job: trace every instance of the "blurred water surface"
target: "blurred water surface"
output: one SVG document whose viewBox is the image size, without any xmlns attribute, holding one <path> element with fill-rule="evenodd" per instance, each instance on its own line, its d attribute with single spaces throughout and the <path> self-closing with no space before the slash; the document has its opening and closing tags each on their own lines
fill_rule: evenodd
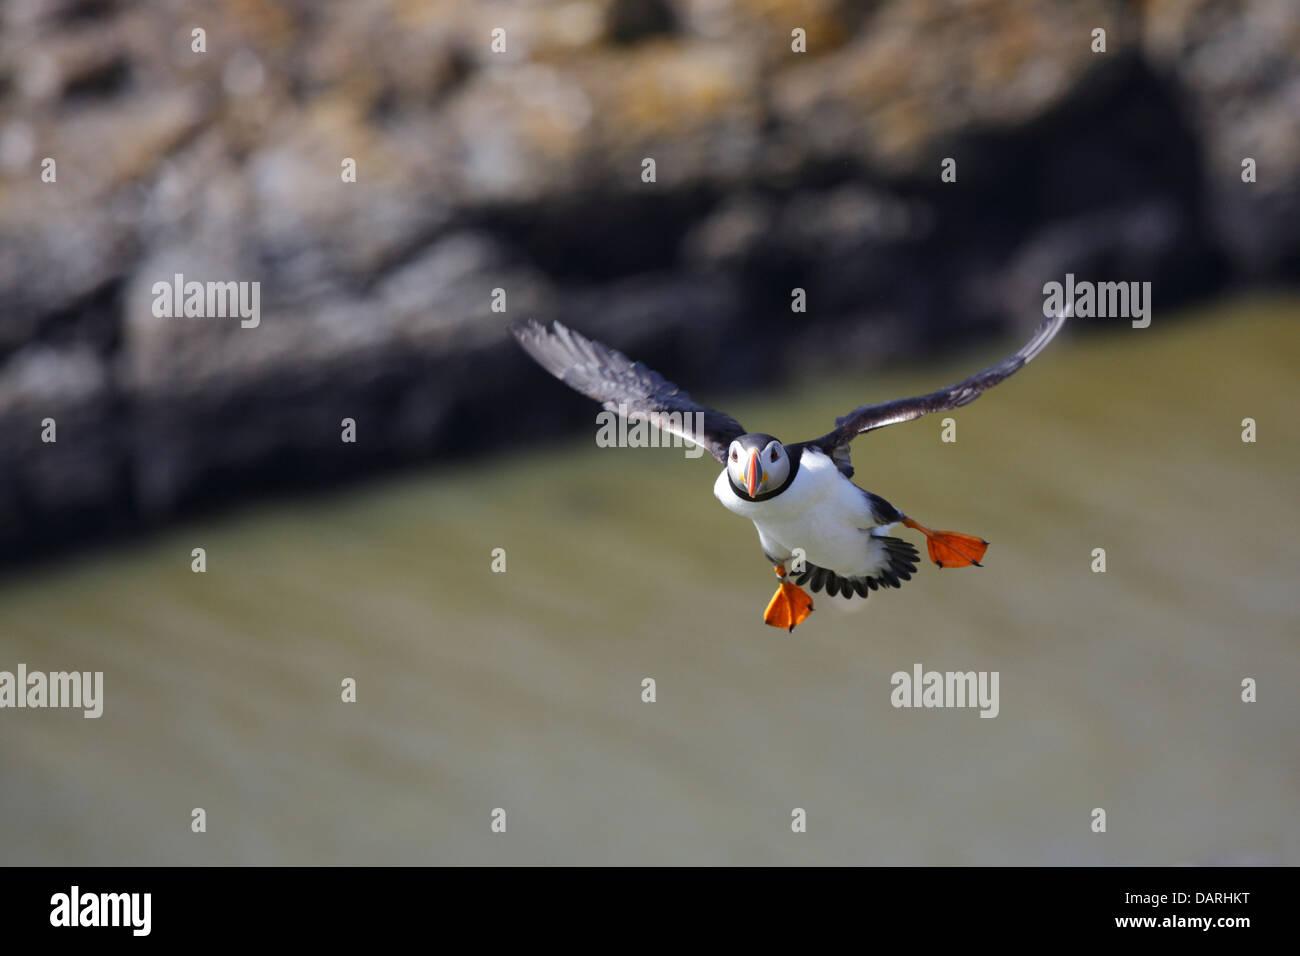
<svg viewBox="0 0 1300 956">
<path fill-rule="evenodd" d="M 958 443 L 940 443 L 938 416 L 871 434 L 856 442 L 857 480 L 930 525 L 978 533 L 992 541 L 985 568 L 941 571 L 927 563 L 914 580 L 847 613 L 828 602 L 792 636 L 760 623 L 774 583 L 750 524 L 727 514 L 710 494 L 716 463 L 667 449 L 599 450 L 589 437 L 552 450 L 508 449 L 498 456 L 304 501 L 264 505 L 10 579 L 0 587 L 0 668 L 104 670 L 106 707 L 99 721 L 68 711 L 0 711 L 0 863 L 744 863 L 1015 864 L 1300 863 L 1296 566 L 1300 304 L 1256 301 L 1216 307 L 1188 321 L 1056 342 L 1035 365 L 957 414 Z M 822 433 L 847 408 L 952 382 L 1019 344 L 1008 342 L 934 366 L 832 378 L 737 402 L 683 382 L 748 425 L 793 441 Z M 892 709 L 890 675 L 918 663 L 941 670 L 1000 670 L 1001 714 Z M 1240 702 L 1241 678 L 1259 680 L 1259 703 Z M 190 549 L 207 548 L 208 573 L 190 572 Z M 1107 809 L 1108 833 L 1090 833 L 1091 808 Z M 190 833 L 191 808 L 206 809 L 208 833 Z M 791 808 L 807 809 L 808 833 L 791 833 Z M 340 702 L 342 678 L 357 679 L 358 703 Z M 1256 418 L 1259 442 L 1241 442 L 1241 419 Z M 490 573 L 491 550 L 506 548 L 508 572 Z M 507 833 L 489 831 L 494 807 L 508 810 Z M 1108 573 L 1089 571 L 1096 547 L 1107 549 Z M 642 678 L 657 680 L 657 703 L 641 702 Z"/>
</svg>

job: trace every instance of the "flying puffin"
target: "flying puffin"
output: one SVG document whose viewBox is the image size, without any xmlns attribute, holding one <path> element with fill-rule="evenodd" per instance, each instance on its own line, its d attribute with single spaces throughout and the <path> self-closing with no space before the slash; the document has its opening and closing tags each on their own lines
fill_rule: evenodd
<svg viewBox="0 0 1300 956">
<path fill-rule="evenodd" d="M 1034 359 L 1062 328 L 1069 310 L 1045 320 L 1021 350 L 963 381 L 926 395 L 862 406 L 837 419 L 835 429 L 818 438 L 789 445 L 766 433 L 749 433 L 732 417 L 697 404 L 687 393 L 652 369 L 555 322 L 549 330 L 532 321 L 510 330 L 525 350 L 546 370 L 572 388 L 634 421 L 640 419 L 707 448 L 725 467 L 714 483 L 714 494 L 729 511 L 754 521 L 765 558 L 773 565 L 780 583 L 764 614 L 765 623 L 791 631 L 812 613 L 813 601 L 799 585 L 809 583 L 813 592 L 864 598 L 878 588 L 897 588 L 915 572 L 919 554 L 912 544 L 889 534 L 897 523 L 926 535 L 929 557 L 941 568 L 979 566 L 989 542 L 958 532 L 931 530 L 899 511 L 885 499 L 854 484 L 849 443 L 860 434 L 934 412 L 962 407 Z"/>
</svg>

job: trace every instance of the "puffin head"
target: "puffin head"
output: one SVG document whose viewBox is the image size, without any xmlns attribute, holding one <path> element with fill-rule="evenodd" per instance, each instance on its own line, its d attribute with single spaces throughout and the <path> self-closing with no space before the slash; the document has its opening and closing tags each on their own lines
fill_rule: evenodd
<svg viewBox="0 0 1300 956">
<path fill-rule="evenodd" d="M 744 434 L 731 442 L 728 452 L 727 467 L 730 480 L 733 487 L 753 498 L 779 488 L 789 476 L 790 460 L 787 451 L 780 441 L 771 435 L 759 433 Z"/>
</svg>

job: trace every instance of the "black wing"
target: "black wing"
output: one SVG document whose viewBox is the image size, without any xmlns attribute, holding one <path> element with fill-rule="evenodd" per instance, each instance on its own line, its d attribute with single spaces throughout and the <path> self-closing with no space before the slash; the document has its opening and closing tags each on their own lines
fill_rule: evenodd
<svg viewBox="0 0 1300 956">
<path fill-rule="evenodd" d="M 1056 335 L 1073 310 L 1068 306 L 1064 311 L 1044 321 L 1032 337 L 1019 351 L 988 368 L 958 383 L 926 395 L 862 406 L 836 420 L 836 428 L 827 434 L 805 444 L 818 447 L 834 459 L 841 472 L 852 478 L 853 468 L 850 459 L 850 443 L 857 435 L 892 424 L 908 421 L 932 412 L 957 408 L 972 402 L 987 389 L 1006 379 L 1036 357 Z"/>
<path fill-rule="evenodd" d="M 602 403 L 604 408 L 612 412 L 625 414 L 629 420 L 644 419 L 661 429 L 706 447 L 719 462 L 725 462 L 731 441 L 745 433 L 741 425 L 731 417 L 698 404 L 683 390 L 640 362 L 632 362 L 619 352 L 574 332 L 557 321 L 550 330 L 530 320 L 525 326 L 512 327 L 511 331 L 523 347 L 542 367 L 575 390 Z"/>
</svg>

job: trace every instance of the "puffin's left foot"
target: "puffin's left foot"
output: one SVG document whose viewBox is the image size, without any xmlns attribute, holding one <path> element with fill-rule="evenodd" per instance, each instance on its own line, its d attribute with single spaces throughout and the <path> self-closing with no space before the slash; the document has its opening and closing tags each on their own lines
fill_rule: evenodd
<svg viewBox="0 0 1300 956">
<path fill-rule="evenodd" d="M 814 609 L 812 600 L 802 588 L 783 580 L 765 610 L 764 620 L 767 625 L 786 628 L 791 632 L 811 614 Z"/>
<path fill-rule="evenodd" d="M 907 527 L 920 531 L 926 535 L 928 551 L 931 558 L 940 568 L 971 566 L 983 566 L 979 563 L 988 548 L 988 542 L 978 537 L 951 531 L 933 531 L 905 516 L 902 523 Z"/>
</svg>

